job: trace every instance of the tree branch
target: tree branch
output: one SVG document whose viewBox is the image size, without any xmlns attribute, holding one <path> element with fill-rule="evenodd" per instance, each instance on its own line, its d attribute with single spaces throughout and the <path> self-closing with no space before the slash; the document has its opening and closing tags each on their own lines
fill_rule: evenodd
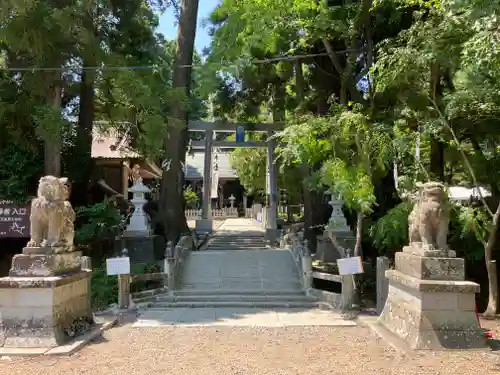
<svg viewBox="0 0 500 375">
<path fill-rule="evenodd" d="M 448 129 L 457 145 L 458 145 L 459 151 L 469 172 L 475 186 L 479 187 L 479 185 L 474 171 L 471 164 L 462 148 L 460 147 L 460 143 L 458 138 L 455 132 L 439 108 L 437 104 L 431 97 L 430 99 L 440 118 L 445 127 Z M 478 189 L 478 192 L 480 199 L 492 219 L 495 215 L 489 207 L 485 200 L 484 196 L 482 194 L 481 189 Z"/>
</svg>

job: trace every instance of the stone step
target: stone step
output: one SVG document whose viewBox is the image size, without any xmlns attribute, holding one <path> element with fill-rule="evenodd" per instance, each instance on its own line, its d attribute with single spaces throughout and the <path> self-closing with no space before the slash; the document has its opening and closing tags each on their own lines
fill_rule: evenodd
<svg viewBox="0 0 500 375">
<path fill-rule="evenodd" d="M 264 241 L 253 241 L 249 242 L 245 241 L 208 241 L 208 244 L 211 245 L 216 245 L 214 244 L 223 245 L 237 245 L 241 246 L 248 245 L 248 246 L 255 245 L 264 245 L 267 243 Z"/>
<path fill-rule="evenodd" d="M 173 308 L 247 308 L 312 308 L 323 307 L 326 305 L 321 302 L 311 302 L 277 301 L 264 301 L 260 302 L 246 301 L 204 301 L 202 302 L 161 302 L 149 303 L 147 307 L 142 307 L 142 309 L 149 311 L 160 311 Z"/>
<path fill-rule="evenodd" d="M 210 242 L 209 240 L 208 244 L 211 245 L 216 245 L 235 246 L 265 246 L 266 244 L 266 242 L 232 242 L 214 241 Z"/>
<path fill-rule="evenodd" d="M 264 295 L 243 295 L 199 295 L 173 296 L 165 295 L 157 298 L 157 302 L 163 303 L 182 302 L 259 302 L 267 302 L 265 301 L 274 302 L 315 302 L 318 300 L 314 297 L 305 295 L 276 295 L 272 296 Z"/>
<path fill-rule="evenodd" d="M 216 295 L 220 296 L 225 295 L 236 295 L 259 296 L 275 296 L 286 295 L 290 296 L 292 295 L 297 296 L 297 295 L 301 296 L 305 295 L 303 289 L 271 289 L 267 290 L 259 289 L 209 289 L 205 290 L 201 289 L 182 289 L 174 291 L 174 296 L 205 296 Z"/>
<path fill-rule="evenodd" d="M 209 244 L 207 248 L 214 250 L 220 249 L 221 250 L 241 250 L 250 249 L 248 250 L 255 249 L 264 249 L 262 250 L 270 249 L 265 245 L 237 245 L 239 246 L 231 245 L 222 245 L 224 244 L 216 245 L 211 245 Z"/>
</svg>

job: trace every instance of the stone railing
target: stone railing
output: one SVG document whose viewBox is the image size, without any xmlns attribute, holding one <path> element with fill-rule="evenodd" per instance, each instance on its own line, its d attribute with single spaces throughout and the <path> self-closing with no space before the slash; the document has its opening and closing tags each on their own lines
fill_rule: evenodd
<svg viewBox="0 0 500 375">
<path fill-rule="evenodd" d="M 255 211 L 251 208 L 245 208 L 245 218 L 251 218 L 255 219 L 253 211 Z"/>
<path fill-rule="evenodd" d="M 312 262 L 312 258 L 307 249 L 307 245 L 303 240 L 303 231 L 298 226 L 285 235 L 282 241 L 282 247 L 290 251 L 292 255 L 299 273 L 302 285 L 307 294 L 313 296 L 337 309 L 346 310 L 350 309 L 351 305 L 351 296 L 353 287 L 352 282 L 352 276 L 343 276 L 313 271 Z M 341 284 L 341 293 L 336 293 L 317 289 L 313 287 L 313 279 L 320 279 Z"/>
<path fill-rule="evenodd" d="M 188 235 L 186 236 L 182 236 L 175 247 L 168 243 L 164 267 L 165 281 L 164 285 L 170 293 L 176 288 L 176 284 L 183 272 L 183 266 L 192 249 L 194 248 L 195 244 L 193 236 Z"/>
<path fill-rule="evenodd" d="M 185 216 L 187 220 L 192 220 L 196 219 L 201 218 L 201 210 L 195 209 L 186 209 L 185 212 Z"/>
<path fill-rule="evenodd" d="M 238 217 L 238 209 L 234 207 L 224 207 L 226 208 L 218 209 L 212 209 L 212 217 L 215 218 L 223 218 L 234 217 Z"/>
<path fill-rule="evenodd" d="M 313 285 L 312 266 L 312 259 L 307 249 L 307 243 L 304 243 L 303 238 L 303 233 L 302 232 L 298 233 L 289 233 L 285 246 L 291 253 L 295 262 L 303 288 L 307 293 L 310 293 Z"/>
</svg>

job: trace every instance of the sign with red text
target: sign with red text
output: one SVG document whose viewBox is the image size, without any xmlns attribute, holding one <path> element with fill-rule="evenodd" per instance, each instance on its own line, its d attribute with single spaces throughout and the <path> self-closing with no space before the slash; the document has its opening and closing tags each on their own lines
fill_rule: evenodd
<svg viewBox="0 0 500 375">
<path fill-rule="evenodd" d="M 10 201 L 0 200 L 0 238 L 30 238 L 30 204 L 16 204 Z"/>
</svg>

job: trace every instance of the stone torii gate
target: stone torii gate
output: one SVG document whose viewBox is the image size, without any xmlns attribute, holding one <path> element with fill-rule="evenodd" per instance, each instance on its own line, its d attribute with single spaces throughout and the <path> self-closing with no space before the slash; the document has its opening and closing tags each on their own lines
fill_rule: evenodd
<svg viewBox="0 0 500 375">
<path fill-rule="evenodd" d="M 274 160 L 274 155 L 276 144 L 275 139 L 269 139 L 265 141 L 245 141 L 245 132 L 262 132 L 267 133 L 268 139 L 275 133 L 274 132 L 282 130 L 284 124 L 276 123 L 246 123 L 244 124 L 221 122 L 189 121 L 188 131 L 205 132 L 205 141 L 191 141 L 191 149 L 205 149 L 203 184 L 202 214 L 200 219 L 196 221 L 196 231 L 203 232 L 211 232 L 213 228 L 210 205 L 213 170 L 212 166 L 213 148 L 267 148 L 267 166 L 266 181 L 267 205 L 266 236 L 268 240 L 273 241 L 277 240 L 277 201 L 278 197 L 276 168 Z M 236 141 L 218 141 L 214 139 L 215 132 L 237 132 Z"/>
</svg>

